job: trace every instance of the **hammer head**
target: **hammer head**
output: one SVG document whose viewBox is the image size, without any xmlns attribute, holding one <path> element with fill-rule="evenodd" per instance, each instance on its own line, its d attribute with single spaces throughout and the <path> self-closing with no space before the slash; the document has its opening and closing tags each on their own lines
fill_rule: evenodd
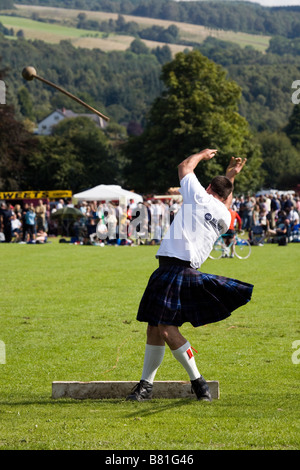
<svg viewBox="0 0 300 470">
<path fill-rule="evenodd" d="M 31 66 L 30 66 L 23 68 L 22 74 L 23 78 L 28 81 L 33 80 L 33 78 L 37 75 L 36 72 L 35 68 Z"/>
</svg>

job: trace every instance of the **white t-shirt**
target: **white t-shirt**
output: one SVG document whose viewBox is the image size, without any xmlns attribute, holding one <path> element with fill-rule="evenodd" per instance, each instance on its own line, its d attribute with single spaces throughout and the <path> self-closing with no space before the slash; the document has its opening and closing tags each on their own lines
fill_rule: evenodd
<svg viewBox="0 0 300 470">
<path fill-rule="evenodd" d="M 183 197 L 183 203 L 164 238 L 157 253 L 157 257 L 161 256 L 174 257 L 191 262 L 191 266 L 198 269 L 208 257 L 217 238 L 228 230 L 231 220 L 230 212 L 222 202 L 207 192 L 197 179 L 196 175 L 192 172 L 182 178 L 180 191 Z"/>
</svg>

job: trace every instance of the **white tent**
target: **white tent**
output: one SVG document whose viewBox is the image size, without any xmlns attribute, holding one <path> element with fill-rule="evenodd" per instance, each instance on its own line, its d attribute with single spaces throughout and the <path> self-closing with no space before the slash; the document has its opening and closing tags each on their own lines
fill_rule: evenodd
<svg viewBox="0 0 300 470">
<path fill-rule="evenodd" d="M 82 192 L 73 195 L 73 199 L 74 198 L 78 200 L 89 201 L 109 201 L 118 200 L 126 198 L 127 202 L 132 198 L 136 203 L 143 202 L 142 196 L 133 192 L 124 189 L 118 185 L 104 185 L 102 184 Z"/>
</svg>

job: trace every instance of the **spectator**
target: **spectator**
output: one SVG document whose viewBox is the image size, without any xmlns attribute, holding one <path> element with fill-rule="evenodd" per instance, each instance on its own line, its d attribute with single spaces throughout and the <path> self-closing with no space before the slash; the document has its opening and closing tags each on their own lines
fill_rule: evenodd
<svg viewBox="0 0 300 470">
<path fill-rule="evenodd" d="M 242 229 L 249 231 L 251 229 L 252 221 L 252 217 L 254 205 L 253 201 L 252 201 L 250 196 L 246 196 L 246 199 L 243 206 L 242 215 Z"/>
<path fill-rule="evenodd" d="M 286 195 L 284 199 L 284 201 L 282 209 L 285 211 L 286 211 L 293 208 L 294 205 L 290 195 Z"/>
<path fill-rule="evenodd" d="M 42 244 L 47 242 L 47 233 L 45 231 L 41 230 L 39 230 L 36 235 L 36 243 L 38 244 Z"/>
<path fill-rule="evenodd" d="M 262 230 L 266 233 L 269 227 L 269 224 L 267 216 L 268 213 L 266 208 L 264 208 L 260 210 L 259 215 L 259 224 L 262 228 Z"/>
<path fill-rule="evenodd" d="M 12 239 L 11 221 L 13 213 L 12 212 L 10 208 L 6 203 L 2 202 L 0 206 L 0 232 L 1 230 L 4 234 L 5 240 L 6 243 L 10 243 Z"/>
<path fill-rule="evenodd" d="M 21 219 L 22 213 L 21 206 L 18 204 L 16 204 L 13 209 L 13 210 L 15 213 L 17 217 L 17 218 Z"/>
<path fill-rule="evenodd" d="M 62 209 L 65 205 L 64 201 L 63 199 L 59 199 L 59 201 L 57 203 L 56 208 L 57 210 Z"/>
<path fill-rule="evenodd" d="M 276 223 L 276 219 L 279 211 L 281 207 L 280 202 L 276 195 L 274 194 L 271 200 L 271 204 L 269 217 L 270 227 L 271 229 L 275 229 Z"/>
<path fill-rule="evenodd" d="M 83 214 L 77 225 L 76 237 L 82 241 L 84 230 L 88 241 L 91 234 L 94 239 L 99 239 L 95 229 L 99 221 L 103 220 L 107 229 L 109 224 L 109 237 L 105 233 L 101 238 L 102 243 L 107 236 L 106 243 L 116 243 L 120 238 L 125 240 L 129 237 L 135 240 L 137 244 L 159 244 L 182 203 L 171 199 L 162 201 L 154 198 L 152 194 L 144 198 L 144 202 L 137 205 L 131 200 L 127 207 L 124 203 L 117 204 L 98 201 L 83 201 L 77 206 Z M 249 240 L 258 240 L 261 232 L 268 239 L 277 238 L 277 230 L 283 223 L 282 216 L 289 221 L 288 231 L 299 225 L 300 201 L 298 197 L 274 194 L 269 198 L 264 196 L 254 197 L 247 196 L 244 201 L 243 195 L 234 200 L 232 207 L 242 218 L 242 228 L 249 231 Z M 31 205 L 30 215 L 28 203 L 24 204 L 23 209 L 17 204 L 12 208 L 5 206 L 11 216 L 11 232 L 19 236 L 18 240 L 23 242 L 37 240 L 36 234 L 41 230 L 48 234 L 58 235 L 57 220 L 48 217 L 53 206 L 52 212 L 56 211 L 58 207 L 66 207 L 62 198 L 58 203 L 51 202 L 46 205 L 40 200 L 34 211 L 36 215 L 35 221 L 28 226 L 28 220 L 34 218 Z M 20 233 L 14 232 L 12 226 L 19 228 L 18 218 L 21 220 Z M 1 209 L 0 223 L 3 232 L 3 209 Z M 280 208 L 280 201 L 287 211 L 282 212 Z M 40 219 L 45 213 L 45 218 L 42 223 Z M 9 240 L 9 233 L 6 238 Z M 12 215 L 17 213 L 17 217 Z"/>
<path fill-rule="evenodd" d="M 86 214 L 87 206 L 87 202 L 85 201 L 84 200 L 81 204 L 80 202 L 79 209 L 82 213 L 84 215 Z"/>
<path fill-rule="evenodd" d="M 25 243 L 25 241 L 28 231 L 28 229 L 26 221 L 26 213 L 28 212 L 29 208 L 29 207 L 28 203 L 25 203 L 23 208 L 22 211 L 22 242 Z"/>
<path fill-rule="evenodd" d="M 17 216 L 15 212 L 12 212 L 11 225 L 12 238 L 13 237 L 15 237 L 15 241 L 19 243 L 20 239 L 22 231 L 22 223 L 21 221 Z"/>
<path fill-rule="evenodd" d="M 229 211 L 231 216 L 231 220 L 230 225 L 228 230 L 224 235 L 224 240 L 227 247 L 231 244 L 236 233 L 236 229 L 237 227 L 239 232 L 240 231 L 242 227 L 242 222 L 241 218 L 237 212 L 231 208 Z M 233 250 L 233 243 L 230 248 L 230 257 L 232 258 L 234 257 Z"/>
<path fill-rule="evenodd" d="M 36 235 L 36 215 L 33 204 L 31 203 L 28 210 L 25 215 L 26 228 L 25 241 L 29 241 L 31 242 L 35 241 Z"/>
<path fill-rule="evenodd" d="M 151 221 L 152 237 L 154 241 L 154 243 L 159 243 L 162 237 L 162 209 L 160 204 L 158 200 L 154 200 L 152 205 L 151 212 Z"/>
<path fill-rule="evenodd" d="M 107 226 L 108 232 L 108 243 L 111 244 L 115 244 L 117 241 L 117 219 L 115 213 L 114 207 L 112 206 L 111 206 L 105 218 L 105 222 Z"/>
<path fill-rule="evenodd" d="M 253 210 L 252 225 L 257 226 L 259 225 L 259 221 L 260 207 L 258 203 L 257 202 L 254 206 Z"/>
<path fill-rule="evenodd" d="M 268 230 L 266 235 L 267 239 L 273 238 L 273 241 L 276 241 L 281 244 L 287 244 L 289 236 L 290 236 L 291 230 L 290 222 L 285 212 L 281 210 L 278 215 L 279 216 L 277 221 L 276 228 L 274 229 L 270 229 Z"/>
<path fill-rule="evenodd" d="M 47 233 L 49 230 L 50 217 L 51 211 L 51 206 L 49 202 L 46 203 L 45 221 L 45 226 L 44 228 Z"/>
<path fill-rule="evenodd" d="M 287 218 L 290 222 L 291 229 L 293 229 L 294 226 L 299 224 L 299 215 L 297 211 L 293 208 L 287 207 L 286 212 L 286 216 Z"/>
<path fill-rule="evenodd" d="M 43 231 L 45 230 L 46 210 L 46 206 L 44 205 L 43 200 L 40 199 L 36 208 L 35 207 L 36 217 L 37 230 L 40 231 L 42 230 Z"/>
<path fill-rule="evenodd" d="M 134 212 L 136 210 L 137 206 L 136 202 L 132 199 L 130 199 L 129 207 L 132 212 Z"/>
<path fill-rule="evenodd" d="M 73 209 L 74 205 L 72 201 L 72 198 L 68 198 L 67 202 L 66 206 L 67 204 L 67 207 L 72 207 Z"/>
</svg>

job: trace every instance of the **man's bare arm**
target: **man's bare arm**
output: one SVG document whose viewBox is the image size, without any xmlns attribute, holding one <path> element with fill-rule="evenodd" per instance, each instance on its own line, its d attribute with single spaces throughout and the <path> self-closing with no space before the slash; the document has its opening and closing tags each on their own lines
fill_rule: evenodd
<svg viewBox="0 0 300 470">
<path fill-rule="evenodd" d="M 216 149 L 206 149 L 190 156 L 186 159 L 178 166 L 178 170 L 179 180 L 183 179 L 187 174 L 192 173 L 199 163 L 200 161 L 205 160 L 210 160 L 216 155 L 217 151 Z"/>
<path fill-rule="evenodd" d="M 243 159 L 239 157 L 235 158 L 236 157 L 231 157 L 231 159 L 227 168 L 226 172 L 226 176 L 234 185 L 234 180 L 236 176 L 237 175 L 241 172 L 247 160 L 246 157 L 243 161 Z M 233 198 L 233 194 L 231 191 L 231 193 L 225 202 L 225 205 L 229 210 L 231 206 Z"/>
<path fill-rule="evenodd" d="M 232 183 L 234 183 L 234 180 L 237 174 L 239 174 L 242 170 L 247 161 L 246 157 L 243 161 L 243 159 L 239 157 L 235 158 L 236 157 L 231 157 L 229 164 L 226 170 L 226 177 L 229 178 Z"/>
</svg>

